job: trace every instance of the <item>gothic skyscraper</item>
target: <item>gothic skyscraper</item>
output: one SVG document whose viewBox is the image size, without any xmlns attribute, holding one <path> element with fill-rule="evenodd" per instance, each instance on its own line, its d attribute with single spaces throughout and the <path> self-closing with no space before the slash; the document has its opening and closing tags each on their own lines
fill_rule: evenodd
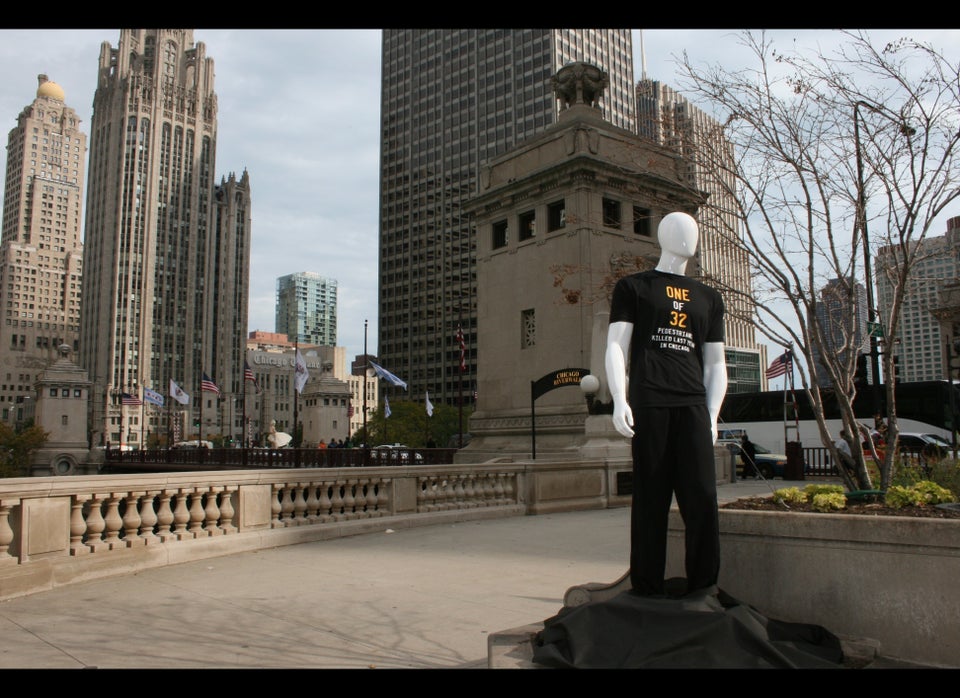
<svg viewBox="0 0 960 698">
<path fill-rule="evenodd" d="M 43 368 L 58 358 L 57 347 L 64 344 L 76 351 L 78 338 L 83 253 L 81 225 L 86 138 L 75 110 L 66 105 L 62 87 L 41 73 L 34 101 L 23 109 L 8 136 L 2 234 L 0 241 L 0 308 L 4 309 L 0 329 L 0 418 L 12 426 L 24 422 L 24 398 L 34 395 L 34 383 Z"/>
<path fill-rule="evenodd" d="M 226 420 L 241 413 L 228 402 L 242 393 L 248 300 L 250 224 L 250 190 L 248 173 L 216 183 L 217 97 L 214 88 L 214 63 L 202 42 L 194 43 L 192 29 L 122 29 L 117 47 L 102 43 L 91 127 L 83 265 L 91 271 L 84 281 L 80 328 L 80 362 L 93 382 L 91 436 L 93 444 L 149 441 L 152 437 L 187 438 L 202 420 L 201 434 L 235 433 L 240 427 Z M 168 424 L 165 410 L 131 408 L 122 404 L 121 393 L 139 397 L 145 387 L 167 396 L 171 380 L 192 396 L 186 410 L 175 404 L 177 418 Z M 199 390 L 203 373 L 217 382 L 222 396 Z"/>
<path fill-rule="evenodd" d="M 421 399 L 428 390 L 432 401 L 456 402 L 460 391 L 471 397 L 476 387 L 476 235 L 461 212 L 461 204 L 479 192 L 481 165 L 556 122 L 559 110 L 551 81 L 559 68 L 573 61 L 589 61 L 609 75 L 609 85 L 599 106 L 607 120 L 624 129 L 635 130 L 632 41 L 629 29 L 434 29 L 422 30 L 385 29 L 382 34 L 381 150 L 379 250 L 379 357 L 383 366 L 409 383 L 408 398 Z M 466 349 L 465 386 L 461 384 L 458 325 L 462 325 Z"/>
</svg>

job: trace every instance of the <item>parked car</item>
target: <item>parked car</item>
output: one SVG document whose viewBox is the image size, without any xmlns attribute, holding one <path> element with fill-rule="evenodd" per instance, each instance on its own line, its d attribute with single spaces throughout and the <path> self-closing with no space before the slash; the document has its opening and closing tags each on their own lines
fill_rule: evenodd
<svg viewBox="0 0 960 698">
<path fill-rule="evenodd" d="M 376 460 L 386 465 L 393 464 L 407 465 L 410 461 L 410 453 L 414 452 L 414 462 L 417 464 L 423 464 L 423 456 L 409 447 L 399 443 L 392 444 L 383 444 L 372 449 L 370 455 L 372 460 Z"/>
<path fill-rule="evenodd" d="M 787 463 L 787 458 L 785 454 L 775 453 L 758 444 L 754 443 L 755 451 L 755 464 L 763 477 L 769 479 L 777 477 L 783 478 Z M 736 457 L 736 465 L 739 477 L 755 477 L 756 473 L 749 466 L 745 466 L 741 461 L 740 441 L 729 441 L 724 444 Z"/>
</svg>

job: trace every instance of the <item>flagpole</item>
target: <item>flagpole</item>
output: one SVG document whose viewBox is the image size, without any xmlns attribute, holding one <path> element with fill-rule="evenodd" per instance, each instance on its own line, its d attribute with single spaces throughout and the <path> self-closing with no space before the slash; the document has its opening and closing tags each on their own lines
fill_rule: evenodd
<svg viewBox="0 0 960 698">
<path fill-rule="evenodd" d="M 362 400 L 363 418 L 363 435 L 364 445 L 366 445 L 368 440 L 367 433 L 367 376 L 369 368 L 368 361 L 367 334 L 368 320 L 364 320 L 364 357 L 363 380 L 363 396 Z"/>
<path fill-rule="evenodd" d="M 141 403 L 141 429 L 140 450 L 145 450 L 144 432 L 145 424 L 145 403 L 143 399 L 142 392 L 142 385 L 137 389 L 141 393 L 140 397 Z"/>
<path fill-rule="evenodd" d="M 242 420 L 241 424 L 242 432 L 241 444 L 244 449 L 248 448 L 247 438 L 246 415 L 246 398 L 247 394 L 246 389 L 246 363 L 244 369 L 244 374 L 242 378 L 242 399 L 243 403 L 242 414 Z M 231 426 L 231 432 L 233 427 Z"/>
<path fill-rule="evenodd" d="M 295 367 L 294 376 L 294 410 L 293 425 L 294 449 L 300 449 L 300 437 L 298 431 L 298 398 L 299 392 L 296 386 L 297 382 L 296 367 L 297 359 L 299 352 L 298 346 L 299 334 L 299 330 L 297 329 L 297 335 L 295 339 L 295 359 L 294 363 Z"/>
</svg>

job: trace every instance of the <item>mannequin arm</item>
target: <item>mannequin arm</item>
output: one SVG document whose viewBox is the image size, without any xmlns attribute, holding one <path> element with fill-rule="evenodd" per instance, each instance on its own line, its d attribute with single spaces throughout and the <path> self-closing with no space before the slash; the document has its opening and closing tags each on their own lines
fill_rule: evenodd
<svg viewBox="0 0 960 698">
<path fill-rule="evenodd" d="M 703 380 L 706 392 L 706 400 L 711 423 L 713 442 L 716 444 L 719 414 L 727 389 L 728 382 L 725 361 L 724 345 L 720 342 L 705 343 L 703 348 L 704 370 Z"/>
<path fill-rule="evenodd" d="M 629 350 L 633 329 L 633 323 L 625 322 L 617 322 L 609 324 L 605 362 L 605 367 L 608 385 L 613 402 L 613 423 L 616 430 L 625 437 L 633 437 L 633 414 L 627 400 L 627 391 L 626 358 L 629 354 Z"/>
</svg>

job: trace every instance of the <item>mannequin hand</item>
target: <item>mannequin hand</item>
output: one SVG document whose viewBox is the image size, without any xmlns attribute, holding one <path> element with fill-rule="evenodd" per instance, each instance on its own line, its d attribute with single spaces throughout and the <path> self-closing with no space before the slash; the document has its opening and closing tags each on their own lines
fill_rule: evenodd
<svg viewBox="0 0 960 698">
<path fill-rule="evenodd" d="M 632 411 L 627 403 L 614 400 L 613 424 L 618 433 L 631 439 L 634 435 L 633 424 L 634 424 Z"/>
</svg>

